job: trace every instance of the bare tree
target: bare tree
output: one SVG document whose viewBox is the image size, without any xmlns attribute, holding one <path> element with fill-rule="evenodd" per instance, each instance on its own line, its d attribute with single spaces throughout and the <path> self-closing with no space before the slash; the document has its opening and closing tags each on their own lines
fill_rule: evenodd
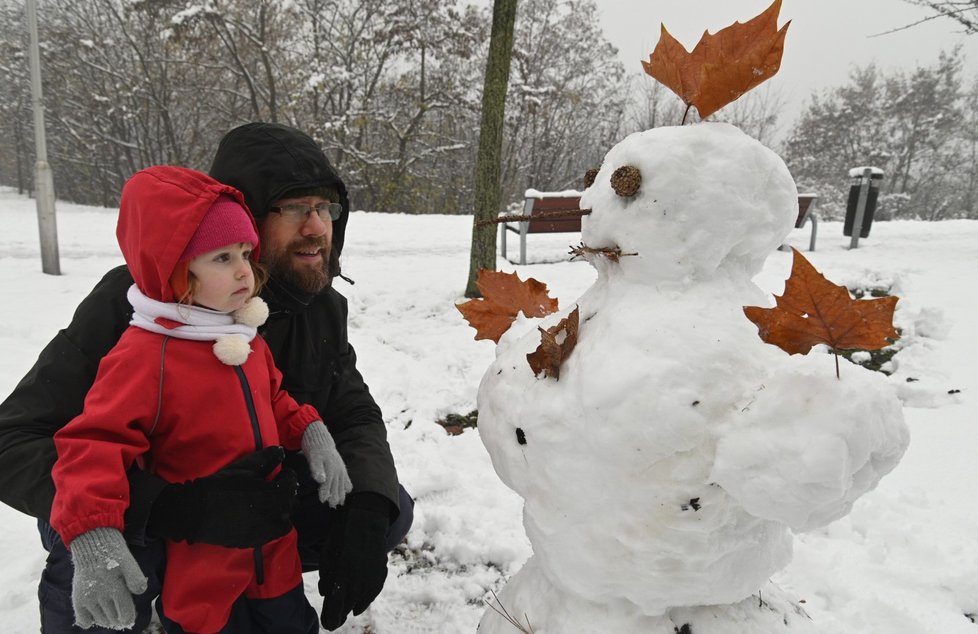
<svg viewBox="0 0 978 634">
<path fill-rule="evenodd" d="M 279 120 L 308 131 L 325 148 L 350 185 L 352 205 L 379 211 L 470 213 L 475 187 L 481 92 L 485 57 L 490 45 L 490 13 L 460 0 L 210 0 L 204 4 L 175 0 L 49 0 L 42 5 L 41 36 L 49 126 L 49 158 L 55 169 L 58 196 L 83 203 L 114 204 L 126 177 L 145 166 L 166 163 L 207 169 L 217 140 L 230 128 L 250 120 Z M 624 110 L 621 68 L 596 25 L 595 0 L 528 0 L 517 30 L 519 67 L 507 82 L 508 102 L 501 145 L 501 206 L 520 197 L 527 186 L 564 189 L 577 186 L 581 176 L 619 136 Z M 23 31 L 17 28 L 23 8 L 17 0 L 0 0 L 0 79 L 0 181 L 29 186 L 30 146 L 31 123 Z"/>
<path fill-rule="evenodd" d="M 48 71 L 48 109 L 52 129 L 48 136 L 53 163 L 58 164 L 58 195 L 76 201 L 112 205 L 126 177 L 147 165 L 169 163 L 205 167 L 221 129 L 214 129 L 210 106 L 221 101 L 220 83 L 209 80 L 210 67 L 196 62 L 214 57 L 211 50 L 190 50 L 168 35 L 173 2 L 121 2 L 117 0 L 84 0 L 82 6 L 75 0 L 53 0 L 45 5 L 42 36 L 42 49 Z"/>
<path fill-rule="evenodd" d="M 954 20 L 964 27 L 966 33 L 973 34 L 978 32 L 978 0 L 904 0 L 910 4 L 926 7 L 932 10 L 933 14 L 929 17 L 903 28 L 908 28 L 925 21 L 941 18 L 948 18 Z"/>
<path fill-rule="evenodd" d="M 480 293 L 475 283 L 481 269 L 495 270 L 496 246 L 496 229 L 494 225 L 478 226 L 478 222 L 495 218 L 499 210 L 500 192 L 499 182 L 502 140 L 506 98 L 510 69 L 517 4 L 517 0 L 494 0 L 492 27 L 482 101 L 482 116 L 475 179 L 474 221 L 472 234 L 469 273 L 465 293 L 465 297 L 479 297 Z"/>
<path fill-rule="evenodd" d="M 21 194 L 32 187 L 33 175 L 32 145 L 28 140 L 32 136 L 33 121 L 31 115 L 30 88 L 28 72 L 26 35 L 27 31 L 24 21 L 24 7 L 19 3 L 4 0 L 0 5 L 0 82 L 5 88 L 0 94 L 0 182 L 15 185 Z"/>
<path fill-rule="evenodd" d="M 640 131 L 668 125 L 679 125 L 687 108 L 680 98 L 662 84 L 644 73 L 633 75 L 630 79 L 630 88 L 627 93 L 631 96 L 626 108 L 625 131 L 630 132 Z"/>
<path fill-rule="evenodd" d="M 503 200 L 522 200 L 524 189 L 559 190 L 579 188 L 585 171 L 599 162 L 604 153 L 620 136 L 626 108 L 626 77 L 615 48 L 608 43 L 600 29 L 595 0 L 527 0 L 521 4 L 514 45 L 510 98 L 512 105 L 507 121 L 507 138 L 502 175 Z"/>
<path fill-rule="evenodd" d="M 786 104 L 786 100 L 781 90 L 767 83 L 747 93 L 711 116 L 710 120 L 727 122 L 737 126 L 748 135 L 769 146 L 774 144 L 780 128 L 778 119 Z"/>
<path fill-rule="evenodd" d="M 196 40 L 195 47 L 203 48 L 209 42 L 219 45 L 210 61 L 217 66 L 214 70 L 223 76 L 233 78 L 232 86 L 246 98 L 250 108 L 247 117 L 254 120 L 279 121 L 281 116 L 279 78 L 288 76 L 292 69 L 286 62 L 289 58 L 284 52 L 288 35 L 298 15 L 293 5 L 272 0 L 212 0 L 206 4 L 170 12 L 169 29 L 173 36 L 187 40 Z M 152 0 L 144 0 L 145 4 L 153 5 Z"/>
<path fill-rule="evenodd" d="M 470 130 L 475 127 L 472 85 L 481 72 L 474 55 L 485 35 L 484 16 L 473 8 L 457 9 L 455 1 L 411 0 L 329 3 L 322 0 L 303 0 L 300 5 L 307 27 L 296 46 L 310 51 L 298 72 L 300 81 L 291 105 L 293 115 L 327 147 L 350 182 L 355 200 L 371 209 L 418 212 L 459 208 L 458 191 L 471 191 L 471 149 L 474 144 Z M 469 168 L 468 172 L 458 172 L 462 165 Z"/>
</svg>

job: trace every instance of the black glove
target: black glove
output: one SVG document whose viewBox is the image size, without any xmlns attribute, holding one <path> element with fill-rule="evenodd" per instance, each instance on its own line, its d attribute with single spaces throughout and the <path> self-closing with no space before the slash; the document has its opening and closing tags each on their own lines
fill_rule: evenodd
<svg viewBox="0 0 978 634">
<path fill-rule="evenodd" d="M 259 546 L 284 535 L 292 528 L 291 512 L 297 491 L 297 478 L 293 471 L 284 468 L 272 482 L 265 478 L 284 460 L 284 450 L 277 446 L 271 446 L 239 459 L 213 474 L 180 484 L 170 484 L 163 488 L 153 504 L 147 528 L 148 534 L 177 541 L 198 542 L 236 548 L 246 548 Z"/>
<path fill-rule="evenodd" d="M 324 598 L 321 621 L 324 628 L 331 631 L 341 627 L 351 610 L 355 616 L 361 614 L 382 590 L 387 574 L 387 558 L 386 535 L 390 525 L 391 503 L 377 493 L 358 493 L 348 496 L 344 505 L 339 508 L 332 522 L 321 554 L 319 591 Z"/>
</svg>

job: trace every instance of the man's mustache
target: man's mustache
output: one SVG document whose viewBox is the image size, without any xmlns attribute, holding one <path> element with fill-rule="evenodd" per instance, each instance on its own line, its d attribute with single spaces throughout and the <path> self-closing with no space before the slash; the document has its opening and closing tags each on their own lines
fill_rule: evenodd
<svg viewBox="0 0 978 634">
<path fill-rule="evenodd" d="M 324 256 L 328 256 L 329 250 L 329 245 L 326 239 L 322 237 L 313 237 L 311 236 L 297 240 L 290 243 L 289 248 L 292 251 L 299 251 L 312 250 L 317 248 L 321 249 Z"/>
</svg>

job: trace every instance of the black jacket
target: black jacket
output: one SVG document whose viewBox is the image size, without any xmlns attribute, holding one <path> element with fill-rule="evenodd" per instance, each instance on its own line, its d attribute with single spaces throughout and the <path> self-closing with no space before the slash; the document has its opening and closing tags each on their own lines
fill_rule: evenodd
<svg viewBox="0 0 978 634">
<path fill-rule="evenodd" d="M 77 308 L 70 324 L 45 347 L 34 366 L 0 406 L 0 500 L 26 514 L 48 520 L 54 493 L 51 472 L 56 456 L 52 435 L 80 412 L 102 357 L 114 346 L 133 314 L 125 294 L 133 280 L 124 266 L 111 270 Z M 321 413 L 348 468 L 355 492 L 378 493 L 398 507 L 397 477 L 381 413 L 356 367 L 356 356 L 347 339 L 347 300 L 331 287 L 316 295 L 305 295 L 272 279 L 261 294 L 270 307 L 270 317 L 261 330 L 283 375 L 283 386 L 299 402 L 311 404 Z M 341 249 L 348 215 L 345 187 L 315 143 L 299 131 L 274 124 L 248 124 L 227 133 L 218 151 L 211 175 L 241 190 L 259 218 L 267 213 L 267 205 L 291 189 L 331 185 L 340 191 L 345 212 L 334 226 L 334 251 Z M 136 478 L 132 480 L 131 505 L 139 517 L 145 517 L 160 485 Z M 230 177 L 227 165 L 231 165 L 235 175 Z"/>
</svg>

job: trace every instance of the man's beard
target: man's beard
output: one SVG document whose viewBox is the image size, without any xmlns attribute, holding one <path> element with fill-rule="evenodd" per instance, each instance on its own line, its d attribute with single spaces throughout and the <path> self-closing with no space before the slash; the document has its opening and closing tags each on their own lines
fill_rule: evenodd
<svg viewBox="0 0 978 634">
<path fill-rule="evenodd" d="M 292 242 L 280 251 L 273 252 L 266 250 L 262 252 L 262 260 L 270 276 L 285 282 L 305 293 L 316 294 L 330 285 L 331 279 L 328 270 L 328 258 L 329 252 L 324 240 L 315 238 L 307 238 Z M 291 260 L 292 253 L 315 248 L 321 248 L 321 265 L 316 267 L 296 267 Z"/>
</svg>

